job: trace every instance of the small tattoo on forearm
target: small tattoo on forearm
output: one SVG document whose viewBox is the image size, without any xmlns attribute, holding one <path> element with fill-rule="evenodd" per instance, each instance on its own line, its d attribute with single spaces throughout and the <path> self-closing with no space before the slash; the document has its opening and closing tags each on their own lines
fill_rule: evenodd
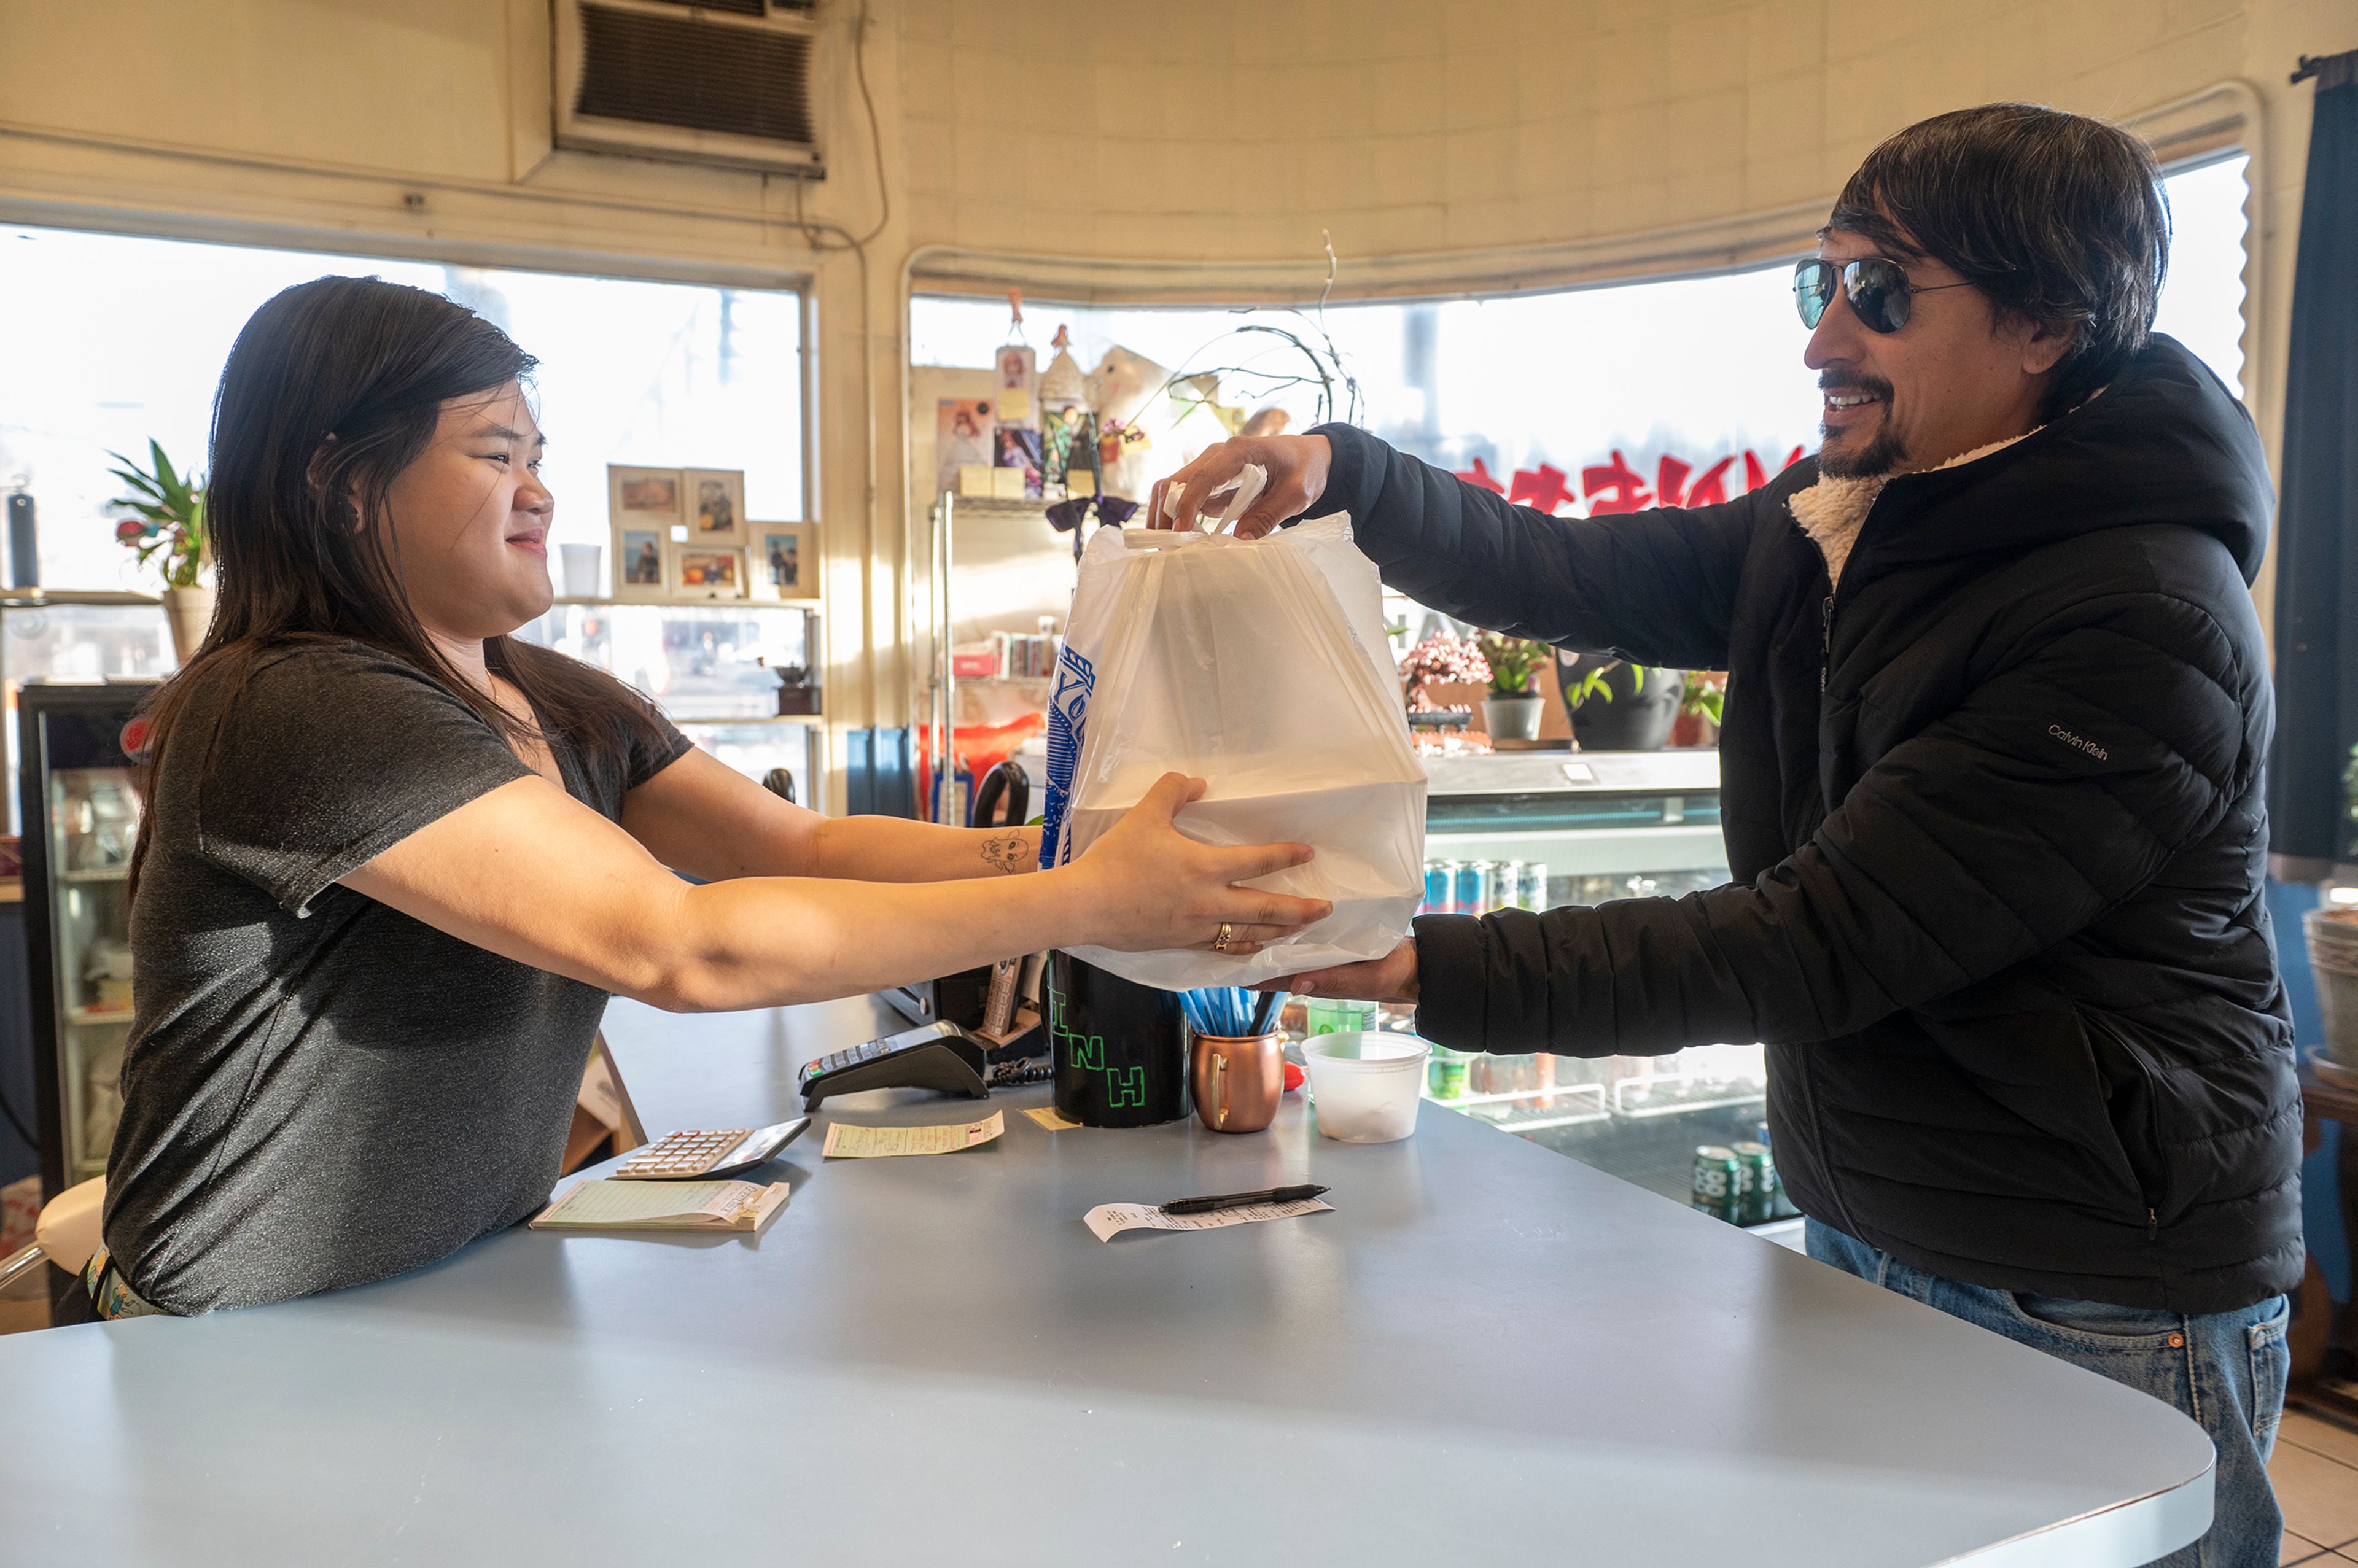
<svg viewBox="0 0 2358 1568">
<path fill-rule="evenodd" d="M 1003 873 L 1012 874 L 1029 870 L 1036 856 L 1022 834 L 992 835 L 984 840 L 981 847 L 981 859 Z"/>
</svg>

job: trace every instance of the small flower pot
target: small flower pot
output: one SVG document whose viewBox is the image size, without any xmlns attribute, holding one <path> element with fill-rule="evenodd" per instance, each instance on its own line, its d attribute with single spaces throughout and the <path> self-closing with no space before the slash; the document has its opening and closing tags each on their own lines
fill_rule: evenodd
<svg viewBox="0 0 2358 1568">
<path fill-rule="evenodd" d="M 1543 698 L 1537 694 L 1508 697 L 1487 697 L 1482 702 L 1485 727 L 1493 740 L 1533 741 L 1537 739 L 1541 718 Z"/>
</svg>

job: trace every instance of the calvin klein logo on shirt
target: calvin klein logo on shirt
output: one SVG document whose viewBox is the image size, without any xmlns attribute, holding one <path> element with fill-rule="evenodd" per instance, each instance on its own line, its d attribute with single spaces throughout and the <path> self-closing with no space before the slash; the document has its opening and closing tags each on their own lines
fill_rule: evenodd
<svg viewBox="0 0 2358 1568">
<path fill-rule="evenodd" d="M 2109 755 L 2106 749 L 2057 724 L 2050 724 L 2048 734 L 2099 761 L 2107 761 Z"/>
</svg>

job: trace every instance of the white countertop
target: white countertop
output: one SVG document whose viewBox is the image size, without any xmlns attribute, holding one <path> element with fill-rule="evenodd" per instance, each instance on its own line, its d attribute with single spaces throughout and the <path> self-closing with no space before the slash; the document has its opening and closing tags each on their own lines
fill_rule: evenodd
<svg viewBox="0 0 2358 1568">
<path fill-rule="evenodd" d="M 767 1173 L 795 1185 L 791 1206 L 760 1239 L 500 1234 L 415 1275 L 323 1298 L 188 1321 L 154 1318 L 0 1338 L 0 1559 L 86 1563 L 658 1563 L 724 1552 L 782 1563 L 1574 1563 L 1605 1564 L 2137 1564 L 2190 1539 L 2208 1523 L 2210 1445 L 2171 1408 L 1429 1104 L 1412 1141 L 1352 1148 L 1317 1139 L 1297 1095 L 1268 1134 L 1224 1138 L 1186 1121 L 1147 1130 L 1047 1132 L 1017 1113 L 1041 1088 L 995 1094 L 990 1108 L 893 1091 L 828 1102 L 831 1116 L 866 1122 L 966 1120 L 979 1108 L 1008 1111 L 1003 1140 L 955 1156 L 822 1163 L 817 1128 Z M 791 1074 L 803 1059 L 899 1026 L 866 1000 L 773 1013 L 681 1021 L 616 1002 L 609 1037 L 648 1128 L 761 1124 L 796 1113 Z M 1335 1213 L 1209 1232 L 1092 1239 L 1080 1217 L 1094 1204 L 1249 1189 L 1308 1178 L 1331 1184 Z"/>
</svg>

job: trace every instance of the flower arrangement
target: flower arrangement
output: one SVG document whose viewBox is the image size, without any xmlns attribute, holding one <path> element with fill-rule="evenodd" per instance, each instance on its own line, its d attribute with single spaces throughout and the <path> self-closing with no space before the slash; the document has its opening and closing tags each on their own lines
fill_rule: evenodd
<svg viewBox="0 0 2358 1568">
<path fill-rule="evenodd" d="M 1433 683 L 1489 684 L 1493 671 L 1474 642 L 1438 632 L 1417 645 L 1400 662 L 1399 670 L 1407 680 L 1410 710 L 1420 712 L 1437 711 L 1436 707 L 1425 697 L 1424 687 Z"/>
<path fill-rule="evenodd" d="M 196 588 L 205 557 L 204 476 L 177 472 L 158 442 L 150 439 L 152 471 L 142 469 L 132 460 L 109 452 L 120 467 L 109 471 L 130 486 L 131 492 L 111 503 L 129 514 L 116 524 L 116 540 L 134 551 L 142 566 L 160 556 L 167 587 L 178 589 Z"/>
<path fill-rule="evenodd" d="M 1509 697 L 1533 695 L 1539 668 L 1552 660 L 1552 649 L 1538 642 L 1485 633 L 1479 639 L 1480 652 L 1488 667 L 1488 687 L 1492 697 Z"/>
</svg>

